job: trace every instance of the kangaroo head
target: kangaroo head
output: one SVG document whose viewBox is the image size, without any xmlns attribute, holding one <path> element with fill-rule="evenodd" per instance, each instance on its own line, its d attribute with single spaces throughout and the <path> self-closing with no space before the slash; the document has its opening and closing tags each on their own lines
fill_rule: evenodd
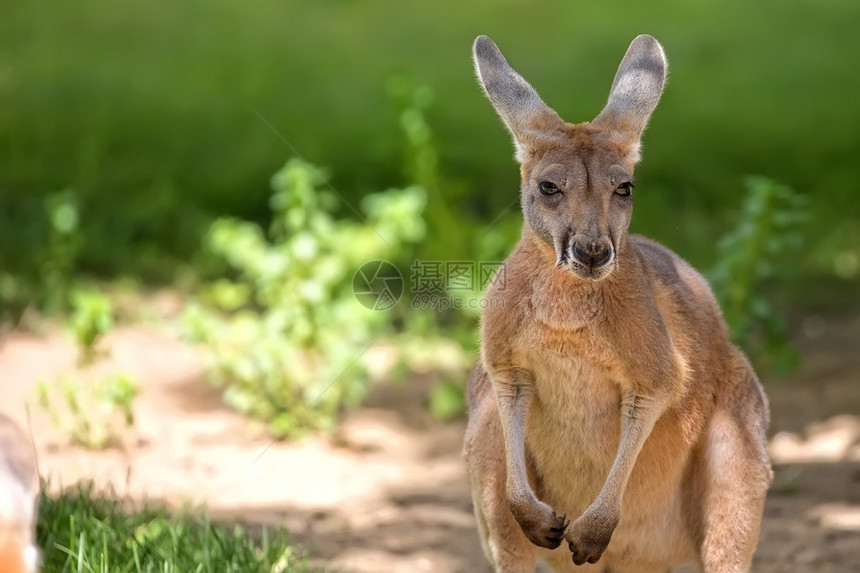
<svg viewBox="0 0 860 573">
<path fill-rule="evenodd" d="M 667 63 L 661 45 L 651 36 L 641 35 L 633 40 L 616 73 L 607 105 L 593 121 L 574 125 L 564 122 L 557 113 L 545 104 L 531 85 L 512 69 L 494 42 L 485 36 L 478 37 L 474 45 L 474 58 L 479 80 L 492 103 L 513 136 L 517 159 L 521 165 L 523 213 L 527 224 L 541 240 L 555 250 L 556 264 L 585 279 L 600 280 L 617 268 L 619 247 L 627 232 L 632 214 L 633 167 L 640 157 L 640 137 L 661 95 L 665 80 Z"/>
</svg>

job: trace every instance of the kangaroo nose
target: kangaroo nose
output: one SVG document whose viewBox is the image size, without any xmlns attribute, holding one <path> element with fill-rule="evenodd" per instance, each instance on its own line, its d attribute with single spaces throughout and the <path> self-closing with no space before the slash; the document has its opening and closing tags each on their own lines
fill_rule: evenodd
<svg viewBox="0 0 860 573">
<path fill-rule="evenodd" d="M 609 259 L 611 255 L 611 249 L 604 242 L 596 241 L 575 242 L 573 248 L 575 257 L 583 264 L 592 267 L 598 267 L 606 263 Z"/>
</svg>

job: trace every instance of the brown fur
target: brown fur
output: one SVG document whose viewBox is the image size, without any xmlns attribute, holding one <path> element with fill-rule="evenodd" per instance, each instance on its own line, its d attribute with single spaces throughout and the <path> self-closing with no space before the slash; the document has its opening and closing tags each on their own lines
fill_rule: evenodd
<svg viewBox="0 0 860 573">
<path fill-rule="evenodd" d="M 482 355 L 469 380 L 469 418 L 464 447 L 482 543 L 488 559 L 499 572 L 531 572 L 540 558 L 561 572 L 575 569 L 574 563 L 590 571 L 663 572 L 672 565 L 695 560 L 706 573 L 746 572 L 755 548 L 765 494 L 772 477 L 764 438 L 768 419 L 767 400 L 745 356 L 729 342 L 726 325 L 706 281 L 681 258 L 653 241 L 626 233 L 632 213 L 632 197 L 625 196 L 639 153 L 639 138 L 663 88 L 666 65 L 661 46 L 652 38 L 640 35 L 632 44 L 617 73 L 606 109 L 591 123 L 565 124 L 511 67 L 488 37 L 476 40 L 475 59 L 482 85 L 513 135 L 522 170 L 523 237 L 507 260 L 504 284 L 491 284 L 486 296 L 502 303 L 489 306 L 482 317 Z M 551 182 L 559 193 L 541 194 L 541 182 Z M 565 540 L 570 551 L 556 549 Z"/>
<path fill-rule="evenodd" d="M 39 489 L 39 480 L 34 449 L 28 437 L 14 421 L 0 412 L 0 573 L 34 572 L 38 570 L 38 552 L 35 546 L 35 534 L 36 506 Z"/>
</svg>

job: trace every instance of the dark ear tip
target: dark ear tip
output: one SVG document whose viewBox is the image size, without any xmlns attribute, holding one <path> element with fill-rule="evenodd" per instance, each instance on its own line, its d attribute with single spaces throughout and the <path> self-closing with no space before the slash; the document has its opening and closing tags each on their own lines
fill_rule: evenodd
<svg viewBox="0 0 860 573">
<path fill-rule="evenodd" d="M 486 58 L 496 57 L 500 52 L 495 43 L 486 35 L 481 35 L 476 38 L 473 47 L 473 51 L 476 56 Z"/>
<path fill-rule="evenodd" d="M 655 45 L 659 45 L 659 42 L 652 36 L 648 34 L 641 34 L 634 38 L 632 43 L 637 44 L 654 46 Z"/>
<path fill-rule="evenodd" d="M 630 43 L 630 50 L 636 53 L 647 54 L 660 60 L 665 62 L 665 53 L 662 46 L 653 36 L 646 34 L 640 34 Z"/>
</svg>

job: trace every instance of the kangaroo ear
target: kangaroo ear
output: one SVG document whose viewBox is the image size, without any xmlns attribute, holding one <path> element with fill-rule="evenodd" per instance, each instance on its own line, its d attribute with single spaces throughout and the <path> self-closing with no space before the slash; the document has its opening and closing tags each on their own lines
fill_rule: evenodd
<svg viewBox="0 0 860 573">
<path fill-rule="evenodd" d="M 662 94 L 668 65 L 662 46 L 650 35 L 640 35 L 633 40 L 619 66 L 612 85 L 607 105 L 591 124 L 598 126 L 608 128 L 621 144 L 630 146 L 634 161 L 639 160 L 639 143 L 641 135 Z"/>
<path fill-rule="evenodd" d="M 552 128 L 555 123 L 563 123 L 558 114 L 543 102 L 534 88 L 523 79 L 509 64 L 493 41 L 488 36 L 479 36 L 474 43 L 473 54 L 478 79 L 491 102 L 513 136 L 516 150 L 516 159 L 521 162 L 527 158 L 542 133 Z"/>
</svg>

